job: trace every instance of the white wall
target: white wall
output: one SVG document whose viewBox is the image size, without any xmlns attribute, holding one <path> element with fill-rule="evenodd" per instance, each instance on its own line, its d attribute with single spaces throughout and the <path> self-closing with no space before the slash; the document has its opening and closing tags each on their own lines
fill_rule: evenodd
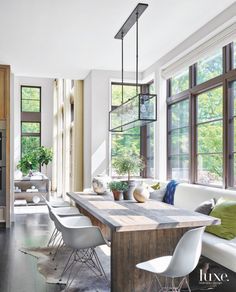
<svg viewBox="0 0 236 292">
<path fill-rule="evenodd" d="M 121 81 L 121 73 L 117 71 L 94 70 L 85 78 L 84 83 L 84 187 L 90 187 L 92 178 L 98 174 L 108 174 L 109 166 L 109 115 L 111 95 L 111 81 Z M 125 81 L 134 82 L 134 73 L 126 73 L 124 75 Z"/>
<path fill-rule="evenodd" d="M 20 86 L 22 85 L 37 86 L 41 86 L 41 142 L 42 146 L 48 147 L 52 147 L 53 143 L 53 79 L 45 78 L 35 78 L 29 77 L 15 76 L 14 81 L 14 166 L 15 170 L 20 158 L 21 144 L 20 145 L 21 137 L 21 103 Z M 52 175 L 51 163 L 48 168 L 48 175 L 50 179 Z M 44 168 L 42 168 L 42 172 L 46 172 Z"/>
</svg>

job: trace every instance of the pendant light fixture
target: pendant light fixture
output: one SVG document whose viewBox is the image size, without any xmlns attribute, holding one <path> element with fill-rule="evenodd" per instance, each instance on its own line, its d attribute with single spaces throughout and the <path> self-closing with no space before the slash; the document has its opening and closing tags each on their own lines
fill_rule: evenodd
<svg viewBox="0 0 236 292">
<path fill-rule="evenodd" d="M 122 88 L 121 93 L 121 105 L 110 111 L 109 116 L 109 122 L 110 124 L 109 131 L 114 132 L 122 132 L 131 128 L 140 127 L 149 123 L 153 122 L 157 120 L 157 111 L 156 107 L 157 103 L 157 98 L 156 94 L 143 93 L 139 93 L 138 74 L 138 57 L 138 43 L 139 39 L 138 28 L 139 30 L 138 23 L 139 18 L 149 5 L 147 4 L 139 3 L 130 15 L 118 32 L 115 36 L 115 39 L 121 40 L 121 61 L 122 65 L 121 76 L 121 84 Z M 136 95 L 124 101 L 124 47 L 124 37 L 129 31 L 136 22 Z"/>
</svg>

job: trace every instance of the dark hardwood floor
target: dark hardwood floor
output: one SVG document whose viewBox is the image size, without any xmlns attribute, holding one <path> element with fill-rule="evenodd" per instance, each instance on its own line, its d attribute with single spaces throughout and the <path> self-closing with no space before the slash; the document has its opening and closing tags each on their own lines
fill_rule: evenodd
<svg viewBox="0 0 236 292">
<path fill-rule="evenodd" d="M 20 248 L 25 247 L 30 247 L 45 246 L 51 233 L 53 227 L 47 214 L 28 214 L 26 215 L 15 215 L 15 225 L 10 229 L 0 229 L 0 292 L 53 292 L 60 291 L 60 288 L 56 285 L 52 285 L 46 284 L 44 279 L 37 270 L 37 261 L 35 258 L 26 255 L 19 251 Z"/>
</svg>

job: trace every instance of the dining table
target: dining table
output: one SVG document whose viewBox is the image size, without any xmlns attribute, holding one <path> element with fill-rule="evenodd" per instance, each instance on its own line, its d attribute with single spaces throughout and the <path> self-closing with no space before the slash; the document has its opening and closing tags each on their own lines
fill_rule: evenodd
<svg viewBox="0 0 236 292">
<path fill-rule="evenodd" d="M 171 255 L 180 239 L 186 231 L 198 227 L 216 224 L 220 224 L 220 220 L 216 218 L 188 210 L 179 208 L 156 200 L 149 199 L 143 203 L 139 203 L 133 200 L 126 200 L 114 201 L 112 194 L 101 195 L 91 192 L 71 192 L 66 193 L 79 209 L 81 213 L 90 218 L 93 224 L 100 227 L 104 235 L 111 243 L 110 270 L 111 268 L 111 292 L 147 292 L 154 276 L 149 273 L 136 268 L 138 263 L 162 256 Z M 157 291 L 158 284 L 154 282 L 153 291 Z"/>
</svg>

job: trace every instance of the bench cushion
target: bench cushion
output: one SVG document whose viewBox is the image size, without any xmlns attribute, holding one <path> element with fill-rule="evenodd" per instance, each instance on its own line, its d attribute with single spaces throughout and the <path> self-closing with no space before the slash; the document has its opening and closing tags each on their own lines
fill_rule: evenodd
<svg viewBox="0 0 236 292">
<path fill-rule="evenodd" d="M 207 200 L 214 198 L 217 200 L 221 197 L 223 197 L 229 199 L 236 200 L 236 191 L 226 190 L 218 188 L 209 187 L 198 185 L 184 183 L 180 183 L 176 188 L 174 199 L 174 205 L 177 207 L 194 211 L 201 203 Z"/>
<path fill-rule="evenodd" d="M 229 240 L 223 239 L 209 233 L 204 232 L 203 239 L 202 251 L 202 255 L 206 257 L 235 272 L 236 272 L 236 238 Z"/>
</svg>

